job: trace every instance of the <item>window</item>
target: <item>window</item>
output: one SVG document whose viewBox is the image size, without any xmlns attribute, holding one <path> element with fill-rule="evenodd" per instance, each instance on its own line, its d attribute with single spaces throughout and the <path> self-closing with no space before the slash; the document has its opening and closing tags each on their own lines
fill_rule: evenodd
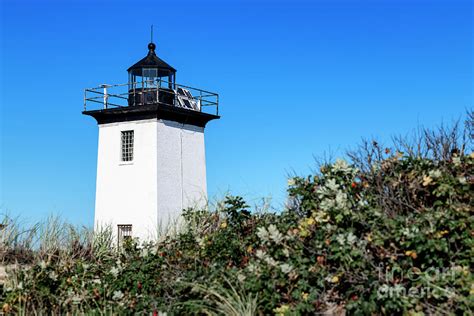
<svg viewBox="0 0 474 316">
<path fill-rule="evenodd" d="M 147 68 L 143 69 L 143 79 L 145 87 L 149 88 L 156 87 L 156 83 L 155 80 L 158 75 L 158 70 L 153 68 L 151 69 L 145 69 Z"/>
<path fill-rule="evenodd" d="M 122 131 L 121 134 L 121 160 L 127 162 L 133 161 L 133 153 L 134 137 L 134 133 L 133 129 L 128 131 Z"/>
<path fill-rule="evenodd" d="M 151 79 L 157 77 L 158 73 L 157 69 L 155 68 L 149 68 L 151 69 L 144 68 L 143 71 L 143 77 L 149 78 Z"/>
<path fill-rule="evenodd" d="M 119 246 L 123 244 L 123 242 L 132 238 L 132 225 L 130 224 L 126 224 L 124 225 L 118 225 L 118 244 Z"/>
</svg>

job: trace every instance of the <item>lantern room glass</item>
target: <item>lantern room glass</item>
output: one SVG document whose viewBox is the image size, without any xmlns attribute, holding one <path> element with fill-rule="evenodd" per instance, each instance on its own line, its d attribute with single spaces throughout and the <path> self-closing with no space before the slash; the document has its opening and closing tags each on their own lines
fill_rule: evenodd
<svg viewBox="0 0 474 316">
<path fill-rule="evenodd" d="M 163 88 L 174 89 L 175 83 L 175 74 L 170 72 L 164 72 L 157 68 L 143 68 L 138 71 L 134 70 L 129 71 L 129 90 L 147 88 Z"/>
</svg>

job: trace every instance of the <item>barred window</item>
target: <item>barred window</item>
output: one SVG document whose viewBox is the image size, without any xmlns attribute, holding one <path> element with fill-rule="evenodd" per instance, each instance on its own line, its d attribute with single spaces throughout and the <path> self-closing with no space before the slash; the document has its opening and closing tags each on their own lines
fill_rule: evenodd
<svg viewBox="0 0 474 316">
<path fill-rule="evenodd" d="M 133 161 L 133 153 L 134 137 L 134 133 L 133 129 L 128 131 L 122 131 L 121 134 L 121 160 L 124 161 Z"/>
<path fill-rule="evenodd" d="M 127 224 L 123 225 L 122 223 L 122 225 L 118 225 L 118 245 L 120 246 L 127 240 L 132 238 L 132 226 L 131 224 Z"/>
</svg>

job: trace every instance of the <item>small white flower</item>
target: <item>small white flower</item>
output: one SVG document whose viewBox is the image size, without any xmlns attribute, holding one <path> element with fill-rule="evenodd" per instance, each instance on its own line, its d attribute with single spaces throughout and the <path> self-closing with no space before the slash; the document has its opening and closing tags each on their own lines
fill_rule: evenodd
<svg viewBox="0 0 474 316">
<path fill-rule="evenodd" d="M 119 300 L 123 298 L 124 294 L 119 290 L 120 291 L 114 291 L 112 298 L 114 300 Z"/>
<path fill-rule="evenodd" d="M 333 231 L 335 230 L 335 226 L 330 223 L 326 223 L 325 228 L 326 231 L 331 232 L 329 231 Z"/>
<path fill-rule="evenodd" d="M 320 198 L 322 198 L 326 196 L 327 194 L 328 196 L 328 189 L 326 187 L 322 186 L 318 186 L 316 190 L 316 192 Z"/>
<path fill-rule="evenodd" d="M 45 261 L 42 260 L 39 265 L 40 265 L 40 266 L 42 270 L 46 269 L 47 265 Z"/>
<path fill-rule="evenodd" d="M 290 254 L 288 249 L 286 248 L 283 249 L 283 254 L 287 257 L 289 257 Z"/>
<path fill-rule="evenodd" d="M 431 178 L 436 179 L 441 177 L 442 176 L 442 172 L 439 170 L 431 170 L 433 171 L 429 171 L 429 173 L 428 173 Z"/>
<path fill-rule="evenodd" d="M 283 235 L 280 233 L 275 225 L 271 224 L 268 228 L 268 232 L 271 240 L 272 239 L 276 244 L 279 244 L 283 239 Z"/>
<path fill-rule="evenodd" d="M 419 231 L 420 230 L 416 227 L 407 227 L 402 230 L 402 234 L 407 237 L 410 238 L 414 237 Z"/>
<path fill-rule="evenodd" d="M 238 273 L 237 278 L 239 282 L 244 282 L 246 278 L 243 274 L 239 274 Z"/>
<path fill-rule="evenodd" d="M 327 189 L 333 192 L 336 192 L 338 190 L 339 186 L 336 182 L 336 180 L 334 179 L 330 179 L 326 182 L 325 186 Z"/>
<path fill-rule="evenodd" d="M 357 237 L 351 232 L 349 232 L 347 236 L 347 241 L 351 244 L 353 244 L 357 239 Z"/>
<path fill-rule="evenodd" d="M 341 171 L 344 172 L 348 172 L 352 171 L 352 169 L 345 160 L 341 159 L 337 159 L 335 163 L 332 166 L 332 170 L 335 172 Z"/>
<path fill-rule="evenodd" d="M 276 260 L 269 256 L 268 256 L 264 259 L 267 264 L 273 267 L 277 266 L 278 264 L 278 262 Z"/>
<path fill-rule="evenodd" d="M 256 257 L 260 259 L 265 259 L 263 258 L 267 255 L 266 254 L 263 250 L 259 249 L 256 252 Z"/>
<path fill-rule="evenodd" d="M 336 195 L 336 203 L 339 209 L 340 208 L 345 208 L 347 205 L 347 194 L 340 191 L 338 191 Z"/>
<path fill-rule="evenodd" d="M 313 212 L 313 216 L 316 222 L 319 223 L 324 223 L 329 221 L 329 217 L 327 213 L 323 211 L 318 211 L 320 210 Z"/>
<path fill-rule="evenodd" d="M 258 271 L 258 268 L 255 264 L 251 263 L 247 266 L 247 270 L 248 268 L 249 272 L 254 273 Z"/>
<path fill-rule="evenodd" d="M 50 271 L 48 275 L 50 279 L 54 280 L 52 281 L 56 281 L 58 280 L 58 276 L 56 272 L 54 271 Z"/>
<path fill-rule="evenodd" d="M 454 157 L 453 156 L 452 161 L 455 166 L 459 166 L 461 163 L 461 158 L 459 157 Z"/>
<path fill-rule="evenodd" d="M 93 278 L 93 283 L 97 284 L 101 284 L 101 280 L 97 278 L 95 278 L 94 280 Z"/>
<path fill-rule="evenodd" d="M 112 267 L 109 272 L 111 274 L 115 277 L 117 277 L 119 273 L 119 269 L 116 267 Z"/>
<path fill-rule="evenodd" d="M 339 189 L 339 186 L 334 178 L 333 178 L 326 180 L 325 184 L 317 188 L 316 192 L 320 198 L 329 197 L 334 197 L 335 193 L 337 193 Z"/>
<path fill-rule="evenodd" d="M 257 228 L 257 236 L 264 242 L 268 242 L 270 237 L 268 232 L 265 227 L 261 227 Z"/>
<path fill-rule="evenodd" d="M 281 264 L 280 267 L 281 271 L 285 274 L 286 274 L 290 273 L 293 269 L 294 268 L 290 265 L 285 263 L 283 264 Z"/>
<path fill-rule="evenodd" d="M 320 208 L 325 211 L 328 211 L 334 208 L 336 204 L 335 200 L 328 198 L 326 198 L 322 200 L 320 204 Z"/>
<path fill-rule="evenodd" d="M 82 266 L 84 270 L 86 270 L 91 266 L 89 264 L 83 263 L 82 262 Z"/>
<path fill-rule="evenodd" d="M 458 177 L 458 181 L 462 184 L 466 184 L 467 182 L 466 177 L 462 176 L 460 177 Z"/>
<path fill-rule="evenodd" d="M 338 234 L 336 237 L 336 241 L 342 246 L 344 246 L 346 243 L 346 239 L 344 234 Z"/>
<path fill-rule="evenodd" d="M 195 239 L 200 248 L 204 248 L 205 246 L 205 239 L 200 237 L 196 237 Z"/>
<path fill-rule="evenodd" d="M 347 235 L 343 234 L 340 234 L 336 236 L 336 240 L 339 244 L 343 246 L 347 244 L 348 243 L 352 245 L 353 244 L 357 241 L 357 237 L 351 232 L 350 231 Z"/>
</svg>

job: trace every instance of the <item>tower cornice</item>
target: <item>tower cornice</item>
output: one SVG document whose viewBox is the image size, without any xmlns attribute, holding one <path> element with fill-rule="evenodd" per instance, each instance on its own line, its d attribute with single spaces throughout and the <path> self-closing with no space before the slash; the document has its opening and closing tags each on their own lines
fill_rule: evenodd
<svg viewBox="0 0 474 316">
<path fill-rule="evenodd" d="M 209 121 L 220 118 L 220 116 L 202 112 L 191 110 L 170 105 L 160 104 L 149 104 L 147 105 L 120 107 L 97 110 L 83 111 L 82 114 L 91 116 L 96 119 L 98 125 L 103 124 L 119 122 L 135 121 L 155 118 L 158 119 L 168 120 L 178 122 L 184 124 L 196 125 L 204 128 Z"/>
</svg>

